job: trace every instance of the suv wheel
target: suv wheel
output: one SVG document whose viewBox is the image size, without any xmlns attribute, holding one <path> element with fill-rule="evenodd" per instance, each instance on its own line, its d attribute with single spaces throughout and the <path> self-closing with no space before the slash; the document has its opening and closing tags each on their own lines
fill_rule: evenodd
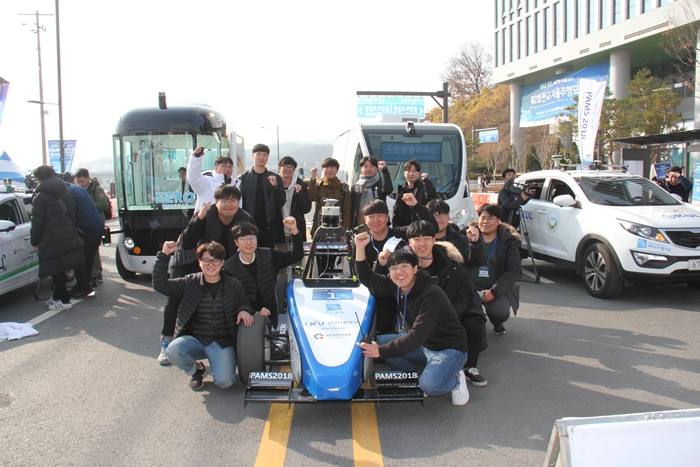
<svg viewBox="0 0 700 467">
<path fill-rule="evenodd" d="M 585 251 L 583 260 L 582 275 L 583 282 L 589 294 L 598 298 L 611 298 L 617 296 L 621 291 L 623 287 L 623 282 L 613 258 L 608 248 L 604 245 L 600 243 L 595 243 L 587 247 Z"/>
</svg>

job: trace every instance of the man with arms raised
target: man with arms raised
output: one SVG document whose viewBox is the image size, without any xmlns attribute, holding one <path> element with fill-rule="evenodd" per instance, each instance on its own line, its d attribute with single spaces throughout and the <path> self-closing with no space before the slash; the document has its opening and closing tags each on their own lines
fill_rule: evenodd
<svg viewBox="0 0 700 467">
<path fill-rule="evenodd" d="M 438 281 L 418 266 L 418 257 L 411 251 L 397 248 L 388 259 L 389 276 L 374 274 L 367 263 L 364 251 L 370 240 L 369 234 L 363 233 L 356 237 L 357 253 L 357 271 L 359 280 L 374 294 L 395 295 L 399 311 L 397 317 L 399 333 L 376 336 L 378 341 L 370 343 L 358 343 L 366 357 L 383 359 L 396 371 L 415 371 L 413 363 L 425 366 L 418 383 L 427 396 L 435 397 L 451 392 L 453 405 L 465 405 L 469 399 L 469 393 L 463 368 L 467 358 L 467 337 L 448 298 L 440 287 Z"/>
</svg>

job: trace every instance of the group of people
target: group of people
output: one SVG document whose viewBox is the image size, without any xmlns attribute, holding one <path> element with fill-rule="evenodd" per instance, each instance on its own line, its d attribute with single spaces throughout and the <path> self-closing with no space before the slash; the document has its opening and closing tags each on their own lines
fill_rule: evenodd
<svg viewBox="0 0 700 467">
<path fill-rule="evenodd" d="M 216 160 L 213 174 L 202 174 L 202 148 L 195 148 L 186 170 L 187 181 L 198 196 L 195 214 L 176 242 L 165 242 L 153 268 L 153 288 L 167 296 L 158 362 L 164 365 L 172 363 L 191 377 L 189 385 L 194 390 L 200 390 L 210 369 L 215 384 L 225 389 L 235 382 L 237 328 L 261 319 L 274 328 L 282 311 L 274 295 L 278 278 L 285 280 L 287 267 L 300 261 L 307 236 L 304 216 L 316 204 L 311 232 L 318 228 L 322 200 L 329 198 L 339 201 L 342 228 L 356 231 L 354 256 L 359 279 L 376 298 L 377 342 L 360 344 L 366 356 L 383 358 L 394 370 L 405 370 L 417 363 L 424 366 L 419 385 L 431 397 L 451 392 L 454 405 L 465 405 L 469 398 L 467 380 L 480 387 L 488 384 L 477 368 L 479 352 L 485 348 L 486 322 L 490 318 L 496 334 L 504 334 L 510 308 L 517 312 L 520 265 L 517 234 L 501 225 L 499 206 L 482 206 L 478 222 L 462 230 L 449 222 L 449 205 L 438 198 L 437 192 L 417 160 L 407 161 L 403 168 L 406 182 L 395 191 L 386 164 L 369 155 L 360 160 L 360 177 L 351 187 L 338 178 L 339 162 L 331 157 L 322 162 L 323 175 L 317 181 L 318 169 L 312 168 L 310 180 L 296 176 L 297 161 L 290 157 L 280 159 L 277 174 L 266 169 L 270 150 L 261 143 L 252 148 L 253 167 L 232 181 L 233 160 L 224 156 Z M 386 247 L 391 236 L 404 240 L 405 245 L 392 252 Z M 385 198 L 395 196 L 394 211 L 390 214 Z"/>
<path fill-rule="evenodd" d="M 80 299 L 95 297 L 94 288 L 103 281 L 101 262 L 99 256 L 99 247 L 105 227 L 105 210 L 110 209 L 109 201 L 96 178 L 91 179 L 88 169 L 80 168 L 73 176 L 67 172 L 59 177 L 51 166 L 41 165 L 32 172 L 37 184 L 33 192 L 30 237 L 31 244 L 38 253 L 40 278 L 53 277 L 53 294 L 46 304 L 50 310 L 70 309 L 73 305 L 71 298 Z M 67 272 L 73 270 L 76 284 L 69 289 Z"/>
</svg>

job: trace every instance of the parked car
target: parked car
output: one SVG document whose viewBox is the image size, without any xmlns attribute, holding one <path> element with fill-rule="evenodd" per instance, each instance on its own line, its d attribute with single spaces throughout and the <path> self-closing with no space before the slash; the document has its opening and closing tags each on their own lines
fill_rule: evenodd
<svg viewBox="0 0 700 467">
<path fill-rule="evenodd" d="M 39 280 L 38 273 L 39 267 L 38 254 L 30 244 L 30 211 L 31 205 L 24 205 L 31 200 L 31 196 L 17 193 L 0 193 L 0 295 L 35 282 Z"/>
<path fill-rule="evenodd" d="M 522 209 L 522 219 L 528 232 L 534 258 L 571 267 L 580 275 L 588 292 L 598 298 L 616 297 L 624 286 L 638 286 L 660 283 L 686 283 L 693 288 L 700 288 L 700 208 L 678 200 L 649 180 L 620 170 L 599 170 L 554 170 L 526 173 L 516 179 L 517 186 L 530 191 L 534 196 Z M 525 238 L 521 248 L 526 249 Z"/>
</svg>

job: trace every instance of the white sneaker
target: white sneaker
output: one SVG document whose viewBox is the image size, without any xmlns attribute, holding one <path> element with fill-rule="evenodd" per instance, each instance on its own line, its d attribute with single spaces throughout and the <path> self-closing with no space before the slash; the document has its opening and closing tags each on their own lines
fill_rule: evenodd
<svg viewBox="0 0 700 467">
<path fill-rule="evenodd" d="M 470 396 L 467 385 L 464 371 L 460 370 L 457 375 L 458 375 L 459 383 L 457 387 L 451 391 L 452 393 L 452 404 L 458 406 L 462 406 L 467 404 Z"/>
<path fill-rule="evenodd" d="M 53 305 L 52 304 L 56 303 L 56 300 L 52 299 L 54 298 L 50 298 L 46 301 L 46 305 L 49 306 Z"/>
<path fill-rule="evenodd" d="M 57 300 L 47 306 L 49 310 L 55 310 L 70 309 L 74 306 L 71 302 L 65 303 L 59 300 Z"/>
<path fill-rule="evenodd" d="M 161 350 L 160 354 L 157 359 L 158 363 L 163 366 L 170 365 L 171 363 L 168 358 L 167 355 L 167 350 L 166 350 L 169 343 L 169 341 L 165 342 L 161 342 Z"/>
</svg>

